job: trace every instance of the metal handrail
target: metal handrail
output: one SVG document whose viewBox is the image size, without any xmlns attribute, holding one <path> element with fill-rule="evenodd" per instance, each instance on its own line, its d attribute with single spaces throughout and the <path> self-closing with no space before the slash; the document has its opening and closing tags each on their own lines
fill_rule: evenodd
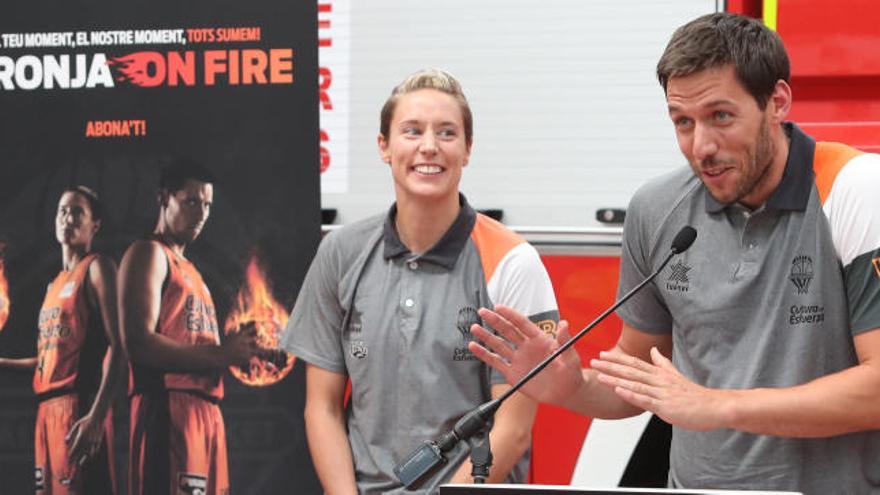
<svg viewBox="0 0 880 495">
<path fill-rule="evenodd" d="M 619 255 L 623 230 L 621 226 L 577 227 L 553 226 L 509 226 L 510 229 L 519 234 L 538 249 L 541 254 L 558 255 L 605 255 L 614 256 Z M 322 225 L 322 234 L 341 228 L 341 225 Z"/>
</svg>

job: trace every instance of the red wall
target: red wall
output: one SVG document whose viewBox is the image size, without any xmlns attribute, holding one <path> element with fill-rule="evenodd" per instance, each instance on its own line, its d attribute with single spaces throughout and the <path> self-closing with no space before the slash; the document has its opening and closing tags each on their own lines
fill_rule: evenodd
<svg viewBox="0 0 880 495">
<path fill-rule="evenodd" d="M 619 268 L 619 257 L 557 256 L 543 256 L 542 259 L 550 275 L 554 287 L 562 318 L 569 321 L 572 334 L 585 327 L 614 302 Z M 582 443 L 591 420 L 560 408 L 541 404 L 533 431 L 532 482 L 544 484 L 569 484 Z M 575 346 L 584 362 L 598 355 L 599 351 L 610 348 L 617 342 L 622 322 L 613 314 L 579 341 Z"/>
<path fill-rule="evenodd" d="M 880 152 L 880 27 L 880 4 L 874 0 L 836 0 L 832 2 L 818 2 L 814 0 L 778 0 L 777 29 L 788 50 L 792 66 L 792 86 L 794 97 L 791 118 L 817 139 L 841 141 L 867 151 Z"/>
</svg>

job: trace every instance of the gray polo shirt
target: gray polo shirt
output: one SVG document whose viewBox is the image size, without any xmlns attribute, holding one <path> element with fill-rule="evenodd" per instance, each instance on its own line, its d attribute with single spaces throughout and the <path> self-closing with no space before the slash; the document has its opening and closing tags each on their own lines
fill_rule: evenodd
<svg viewBox="0 0 880 495">
<path fill-rule="evenodd" d="M 876 197 L 880 180 L 880 159 L 868 153 L 842 161 L 819 151 L 828 150 L 792 125 L 790 152 L 782 182 L 765 205 L 752 212 L 740 205 L 723 205 L 716 202 L 688 167 L 649 182 L 633 197 L 626 220 L 619 289 L 622 295 L 661 264 L 678 229 L 691 224 L 699 233 L 692 247 L 673 261 L 656 279 L 617 312 L 628 325 L 651 334 L 672 333 L 674 364 L 685 376 L 706 387 L 734 389 L 795 386 L 858 364 L 853 345 L 853 335 L 880 327 L 880 274 L 872 279 L 871 259 L 876 256 L 880 240 L 861 240 L 854 237 L 852 219 L 875 230 L 880 226 L 880 204 L 876 199 L 867 201 L 874 209 L 853 211 L 853 201 L 840 201 L 832 206 L 833 197 L 853 196 L 862 186 L 830 168 L 861 170 L 860 181 L 869 181 Z M 816 495 L 875 493 L 880 481 L 878 434 L 869 432 L 817 439 L 796 439 L 758 435 L 727 429 L 703 432 L 674 428 L 671 452 L 670 481 L 675 487 L 794 490 Z M 860 302 L 848 311 L 847 295 Z M 838 253 L 855 252 L 847 260 Z M 826 178 L 833 184 L 829 195 Z"/>
<path fill-rule="evenodd" d="M 500 224 L 474 212 L 462 196 L 461 213 L 439 243 L 422 255 L 414 255 L 403 245 L 394 227 L 395 206 L 386 217 L 375 217 L 345 227 L 328 235 L 320 245 L 282 338 L 282 347 L 310 364 L 351 377 L 352 395 L 347 411 L 347 426 L 360 493 L 400 493 L 405 491 L 391 470 L 425 440 L 433 439 L 449 430 L 462 415 L 491 398 L 490 385 L 505 381 L 474 357 L 467 348 L 470 325 L 478 321 L 476 309 L 499 303 L 513 306 L 553 330 L 559 318 L 550 280 L 534 248 Z M 419 487 L 425 494 L 450 478 L 469 453 L 464 443 L 448 454 L 449 463 Z M 525 457 L 513 471 L 510 481 L 526 481 L 528 463 Z"/>
</svg>

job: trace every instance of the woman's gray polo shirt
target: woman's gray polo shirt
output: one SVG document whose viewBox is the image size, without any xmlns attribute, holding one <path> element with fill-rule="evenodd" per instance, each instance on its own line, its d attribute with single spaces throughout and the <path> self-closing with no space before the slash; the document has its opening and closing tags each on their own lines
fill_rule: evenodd
<svg viewBox="0 0 880 495">
<path fill-rule="evenodd" d="M 516 308 L 548 331 L 555 331 L 558 313 L 550 280 L 535 249 L 517 235 L 487 217 L 475 213 L 462 196 L 462 211 L 439 243 L 422 255 L 413 255 L 401 242 L 394 227 L 395 207 L 387 215 L 374 217 L 345 227 L 328 235 L 323 241 L 307 275 L 281 342 L 283 348 L 310 364 L 351 377 L 352 393 L 347 412 L 347 424 L 359 490 L 363 493 L 396 493 L 404 491 L 391 469 L 424 441 L 448 431 L 463 414 L 491 398 L 490 385 L 505 382 L 468 351 L 471 324 L 478 322 L 477 308 L 503 304 Z M 449 462 L 421 486 L 426 493 L 449 479 L 468 454 L 463 443 L 447 455 Z M 511 481 L 526 481 L 528 462 L 525 457 L 511 475 Z"/>
</svg>

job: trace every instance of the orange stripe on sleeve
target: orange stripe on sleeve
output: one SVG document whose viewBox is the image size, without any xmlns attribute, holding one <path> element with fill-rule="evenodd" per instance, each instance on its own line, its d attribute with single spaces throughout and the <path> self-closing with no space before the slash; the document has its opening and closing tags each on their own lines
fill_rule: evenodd
<svg viewBox="0 0 880 495">
<path fill-rule="evenodd" d="M 817 142 L 814 157 L 814 171 L 816 175 L 816 183 L 820 197 L 821 203 L 824 204 L 831 191 L 834 181 L 841 170 L 851 159 L 864 153 L 849 146 L 840 143 L 826 142 Z"/>
<path fill-rule="evenodd" d="M 477 214 L 476 222 L 472 231 L 471 237 L 476 246 L 481 258 L 481 262 L 487 283 L 491 279 L 494 272 L 500 262 L 511 249 L 526 241 L 524 239 L 498 222 L 482 214 Z"/>
</svg>

